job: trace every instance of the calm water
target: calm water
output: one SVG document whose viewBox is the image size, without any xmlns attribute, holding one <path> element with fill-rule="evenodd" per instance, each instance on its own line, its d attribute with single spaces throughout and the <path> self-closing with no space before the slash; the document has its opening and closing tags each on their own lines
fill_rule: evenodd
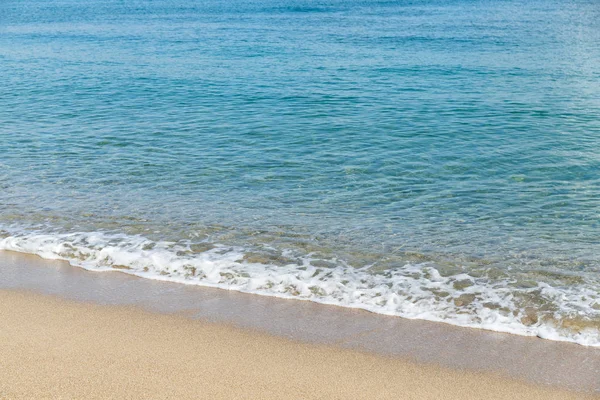
<svg viewBox="0 0 600 400">
<path fill-rule="evenodd" d="M 407 317 L 427 319 L 599 346 L 600 340 L 600 7 L 596 1 L 292 1 L 230 1 L 2 0 L 0 10 L 0 247 L 65 259 L 89 269 L 117 269 L 142 276 L 329 303 Z"/>
</svg>

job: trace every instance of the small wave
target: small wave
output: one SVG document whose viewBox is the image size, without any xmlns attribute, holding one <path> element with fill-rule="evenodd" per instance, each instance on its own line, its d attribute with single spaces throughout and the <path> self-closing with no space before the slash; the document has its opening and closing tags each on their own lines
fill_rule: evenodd
<svg viewBox="0 0 600 400">
<path fill-rule="evenodd" d="M 317 260 L 311 252 L 300 257 L 283 252 L 280 263 L 270 263 L 268 258 L 250 257 L 247 249 L 215 243 L 204 243 L 153 241 L 142 236 L 96 232 L 58 233 L 33 232 L 4 228 L 0 241 L 0 249 L 35 254 L 43 258 L 64 260 L 73 265 L 93 271 L 116 270 L 144 278 L 214 287 L 269 296 L 312 301 L 325 304 L 362 309 L 377 313 L 446 323 L 455 325 L 577 343 L 582 345 L 600 347 L 600 297 L 598 288 L 591 286 L 554 286 L 542 282 L 524 287 L 515 286 L 514 278 L 493 278 L 486 276 L 471 276 L 466 272 L 445 276 L 431 262 L 413 263 L 381 271 L 369 265 L 358 268 L 349 265 L 343 260 Z"/>
</svg>

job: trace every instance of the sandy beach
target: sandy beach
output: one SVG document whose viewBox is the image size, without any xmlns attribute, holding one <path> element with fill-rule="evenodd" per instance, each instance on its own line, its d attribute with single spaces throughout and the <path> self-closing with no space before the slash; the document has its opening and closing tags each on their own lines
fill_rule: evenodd
<svg viewBox="0 0 600 400">
<path fill-rule="evenodd" d="M 398 359 L 327 346 L 301 343 L 225 325 L 187 319 L 179 316 L 150 313 L 133 307 L 106 306 L 65 300 L 24 291 L 2 290 L 0 294 L 0 399 L 83 398 L 145 398 L 162 399 L 171 398 L 272 399 L 293 398 L 316 399 L 379 398 L 425 399 L 583 399 L 599 398 L 505 379 L 492 374 L 466 372 L 413 363 Z"/>
<path fill-rule="evenodd" d="M 0 0 L 0 399 L 289 399 L 540 400 L 600 399 L 600 118 L 600 25 L 598 1 L 525 1 L 187 0 Z"/>
</svg>

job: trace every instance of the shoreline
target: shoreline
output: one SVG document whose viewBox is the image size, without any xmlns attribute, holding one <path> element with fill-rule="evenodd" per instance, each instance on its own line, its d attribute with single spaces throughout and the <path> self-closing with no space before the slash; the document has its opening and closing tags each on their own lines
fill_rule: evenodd
<svg viewBox="0 0 600 400">
<path fill-rule="evenodd" d="M 427 370 L 444 371 L 462 382 L 462 376 L 482 376 L 501 385 L 522 385 L 526 388 L 564 394 L 563 390 L 591 394 L 600 395 L 600 383 L 597 378 L 600 367 L 600 350 L 577 345 L 451 326 L 439 323 L 410 320 L 337 307 L 258 296 L 216 289 L 146 280 L 128 275 L 108 272 L 90 272 L 61 261 L 50 261 L 34 256 L 10 252 L 0 252 L 0 293 L 17 293 L 30 303 L 41 297 L 57 304 L 52 314 L 74 306 L 79 314 L 108 314 L 130 312 L 133 319 L 143 315 L 147 324 L 162 318 L 172 318 L 184 324 L 203 326 L 217 326 L 240 333 L 261 336 L 267 343 L 282 341 L 303 347 L 352 354 L 351 358 L 358 354 L 407 367 Z M 132 341 L 112 331 L 110 341 Z M 30 332 L 38 332 L 43 327 L 30 325 Z M 14 318 L 8 310 L 0 318 Z M 135 328 L 128 326 L 120 330 L 128 332 Z M 35 320 L 26 323 L 40 323 Z"/>
<path fill-rule="evenodd" d="M 74 266 L 94 272 L 116 271 L 145 279 L 229 290 L 256 295 L 313 302 L 320 304 L 363 310 L 379 314 L 414 320 L 424 320 L 456 326 L 519 335 L 600 348 L 600 333 L 594 316 L 595 298 L 594 289 L 565 285 L 554 286 L 540 281 L 537 288 L 528 281 L 519 289 L 504 283 L 479 280 L 467 272 L 443 274 L 433 266 L 407 263 L 385 274 L 372 273 L 346 266 L 337 265 L 323 268 L 290 260 L 289 264 L 275 268 L 265 259 L 256 258 L 252 261 L 252 253 L 239 248 L 217 246 L 209 250 L 189 255 L 186 247 L 136 236 L 85 232 L 70 234 L 43 234 L 39 233 L 15 234 L 0 240 L 0 250 L 19 252 L 53 260 L 63 260 Z"/>
<path fill-rule="evenodd" d="M 400 395 L 416 399 L 590 399 L 599 397 L 528 384 L 490 374 L 469 372 L 412 363 L 404 360 L 324 345 L 303 343 L 220 324 L 188 319 L 182 316 L 151 313 L 134 307 L 100 305 L 71 301 L 24 291 L 0 290 L 0 351 L 3 367 L 0 371 L 0 397 L 4 399 L 37 398 L 141 398 L 305 398 L 309 399 L 358 398 L 391 398 Z"/>
</svg>

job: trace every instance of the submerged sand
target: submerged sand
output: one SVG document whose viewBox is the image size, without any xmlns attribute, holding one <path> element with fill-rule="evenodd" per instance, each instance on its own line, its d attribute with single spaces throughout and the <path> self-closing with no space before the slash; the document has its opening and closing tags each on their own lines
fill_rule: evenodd
<svg viewBox="0 0 600 400">
<path fill-rule="evenodd" d="M 209 399 L 390 399 L 592 399 L 596 396 L 567 392 L 507 379 L 492 374 L 468 372 L 412 363 L 401 359 L 381 356 L 321 345 L 301 343 L 248 330 L 176 316 L 150 313 L 133 307 L 105 306 L 71 301 L 22 291 L 0 290 L 0 399 L 58 398 L 63 399 L 125 398 L 180 399 L 202 398 Z"/>
</svg>

